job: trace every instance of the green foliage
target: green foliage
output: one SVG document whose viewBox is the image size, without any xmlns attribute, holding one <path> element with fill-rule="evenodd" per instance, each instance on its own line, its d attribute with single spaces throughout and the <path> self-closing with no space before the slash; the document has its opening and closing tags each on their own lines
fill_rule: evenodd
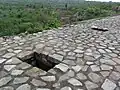
<svg viewBox="0 0 120 90">
<path fill-rule="evenodd" d="M 49 2 L 48 4 L 44 2 L 44 4 L 42 3 L 33 3 L 34 1 L 28 3 L 27 1 L 21 2 L 21 0 L 18 0 L 18 3 L 0 3 L 0 36 L 13 35 L 14 35 L 26 32 L 29 33 L 34 33 L 53 28 L 57 28 L 58 27 L 62 25 L 60 24 L 66 24 L 84 20 L 96 18 L 110 16 L 115 15 L 120 13 L 119 11 L 115 12 L 117 11 L 113 10 L 114 7 L 120 6 L 120 4 L 119 3 L 115 3 L 109 2 L 111 3 L 92 2 L 84 2 L 80 3 L 70 2 L 72 3 L 63 2 L 58 4 L 58 3 Z M 40 0 L 42 1 L 44 0 Z M 68 18 L 68 22 L 67 20 Z M 65 20 L 62 20 L 63 19 Z"/>
<path fill-rule="evenodd" d="M 70 7 L 69 10 L 70 11 L 74 13 L 74 15 L 73 13 L 74 17 L 71 16 L 71 20 L 78 21 L 80 21 L 90 19 L 102 17 L 111 16 L 116 14 L 114 10 L 113 11 L 113 7 L 118 6 L 119 6 L 119 3 L 115 3 L 109 2 L 110 3 L 100 2 L 87 2 L 83 4 L 84 5 L 74 7 Z M 120 11 L 117 13 L 118 15 L 120 12 Z"/>
<path fill-rule="evenodd" d="M 60 26 L 60 22 L 57 16 L 57 12 L 53 9 L 52 10 L 48 8 L 40 8 L 39 6 L 35 5 L 31 5 L 31 4 L 26 6 L 26 5 L 19 4 L 21 5 L 12 4 L 14 5 L 10 4 L 0 4 L 0 14 L 1 12 L 0 17 L 0 36 L 9 35 L 14 35 L 26 32 L 31 33 L 33 33 L 41 31 L 47 29 L 54 28 L 58 28 L 56 27 Z"/>
</svg>

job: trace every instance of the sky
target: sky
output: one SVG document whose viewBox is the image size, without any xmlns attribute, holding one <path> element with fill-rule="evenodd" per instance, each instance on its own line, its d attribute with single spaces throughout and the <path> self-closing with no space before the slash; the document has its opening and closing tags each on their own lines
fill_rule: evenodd
<svg viewBox="0 0 120 90">
<path fill-rule="evenodd" d="M 116 2 L 120 2 L 120 0 L 85 0 L 88 1 L 99 1 L 110 2 L 108 1 Z"/>
</svg>

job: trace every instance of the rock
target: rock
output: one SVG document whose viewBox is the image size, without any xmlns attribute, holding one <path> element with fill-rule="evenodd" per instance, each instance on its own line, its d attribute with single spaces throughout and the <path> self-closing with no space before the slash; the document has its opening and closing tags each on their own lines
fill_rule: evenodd
<svg viewBox="0 0 120 90">
<path fill-rule="evenodd" d="M 97 83 L 101 81 L 102 80 L 101 76 L 97 75 L 99 74 L 93 73 L 89 73 L 88 76 L 93 82 Z"/>
<path fill-rule="evenodd" d="M 13 57 L 14 56 L 16 55 L 13 53 L 8 53 L 3 56 L 3 57 L 8 59 L 9 58 Z"/>
<path fill-rule="evenodd" d="M 107 65 L 103 64 L 100 66 L 102 70 L 112 70 L 113 68 L 114 67 Z"/>
<path fill-rule="evenodd" d="M 92 82 L 88 81 L 87 82 L 86 80 L 85 85 L 88 90 L 93 90 L 99 87 L 98 86 L 98 85 Z M 109 90 L 109 89 L 108 88 L 108 90 Z"/>
<path fill-rule="evenodd" d="M 70 69 L 67 73 L 68 76 L 70 77 L 74 77 L 75 76 L 75 72 L 71 70 Z"/>
<path fill-rule="evenodd" d="M 30 68 L 32 66 L 30 64 L 23 62 L 17 66 L 17 68 L 25 70 L 26 69 Z"/>
<path fill-rule="evenodd" d="M 116 84 L 111 81 L 108 79 L 106 79 L 102 85 L 101 88 L 103 88 L 105 90 L 114 90 L 116 88 Z"/>
<path fill-rule="evenodd" d="M 6 64 L 18 64 L 22 62 L 22 61 L 17 58 L 14 57 L 12 58 L 5 63 Z"/>
<path fill-rule="evenodd" d="M 41 79 L 48 82 L 55 81 L 56 80 L 55 76 L 44 76 L 42 77 L 41 78 Z"/>
<path fill-rule="evenodd" d="M 29 77 L 18 77 L 14 79 L 13 84 L 19 84 L 26 83 L 28 81 Z"/>
<path fill-rule="evenodd" d="M 109 76 L 110 72 L 106 71 L 101 71 L 103 72 L 99 72 L 101 73 L 103 77 L 105 77 Z"/>
<path fill-rule="evenodd" d="M 63 60 L 63 56 L 58 54 L 54 54 L 49 56 L 61 62 Z"/>
<path fill-rule="evenodd" d="M 91 65 L 95 63 L 93 62 L 88 62 L 90 61 L 86 62 L 87 65 Z"/>
<path fill-rule="evenodd" d="M 84 66 L 75 65 L 77 66 L 73 66 L 72 68 L 75 72 L 79 72 L 82 68 Z"/>
<path fill-rule="evenodd" d="M 82 80 L 86 80 L 88 78 L 82 73 L 78 73 L 77 76 L 78 79 Z"/>
<path fill-rule="evenodd" d="M 7 60 L 5 59 L 0 58 L 0 64 L 1 64 Z"/>
<path fill-rule="evenodd" d="M 100 67 L 97 65 L 92 65 L 90 66 L 93 72 L 100 71 Z"/>
<path fill-rule="evenodd" d="M 73 51 L 76 53 L 83 53 L 85 52 L 79 49 L 77 49 Z"/>
<path fill-rule="evenodd" d="M 4 76 L 8 75 L 8 73 L 4 71 L 0 71 L 0 78 L 4 77 Z"/>
<path fill-rule="evenodd" d="M 66 86 L 60 89 L 61 90 L 72 90 L 71 87 Z"/>
<path fill-rule="evenodd" d="M 63 63 L 70 65 L 76 65 L 75 61 L 71 60 L 64 60 Z"/>
<path fill-rule="evenodd" d="M 66 80 L 70 78 L 71 77 L 67 74 L 63 74 L 65 75 L 60 76 L 58 81 L 61 82 Z"/>
<path fill-rule="evenodd" d="M 38 87 L 39 86 L 44 86 L 48 85 L 44 82 L 36 79 L 33 79 L 31 82 L 33 85 Z"/>
<path fill-rule="evenodd" d="M 8 83 L 12 80 L 11 76 L 7 77 L 4 77 L 0 79 L 0 87 L 7 84 Z"/>
<path fill-rule="evenodd" d="M 89 66 L 85 65 L 82 69 L 82 71 L 86 72 L 88 70 Z"/>
<path fill-rule="evenodd" d="M 28 84 L 24 84 L 20 86 L 15 90 L 31 90 L 31 86 Z"/>
<path fill-rule="evenodd" d="M 118 58 L 113 58 L 112 60 L 119 64 L 120 64 L 120 59 Z"/>
<path fill-rule="evenodd" d="M 57 83 L 53 84 L 53 87 L 56 88 L 60 88 L 60 83 Z"/>
<path fill-rule="evenodd" d="M 115 66 L 115 68 L 119 73 L 120 71 L 120 66 Z"/>
<path fill-rule="evenodd" d="M 17 66 L 15 65 L 5 65 L 4 68 L 5 70 L 9 71 L 13 69 L 13 68 Z"/>
<path fill-rule="evenodd" d="M 116 63 L 110 59 L 100 59 L 100 62 L 103 64 L 112 65 L 116 65 Z"/>
<path fill-rule="evenodd" d="M 13 52 L 17 54 L 21 52 L 23 50 L 14 50 Z"/>
<path fill-rule="evenodd" d="M 68 83 L 72 84 L 74 86 L 82 86 L 83 84 L 81 82 L 74 78 L 72 78 L 68 80 Z"/>
<path fill-rule="evenodd" d="M 0 90 L 13 90 L 15 89 L 11 86 L 8 86 L 0 88 Z"/>
<path fill-rule="evenodd" d="M 38 76 L 40 72 L 42 72 L 44 71 L 36 67 L 34 67 L 31 69 L 26 71 L 25 74 L 29 76 L 35 77 Z"/>
<path fill-rule="evenodd" d="M 106 53 L 103 49 L 99 49 L 98 51 L 103 54 Z"/>
<path fill-rule="evenodd" d="M 16 37 L 15 35 L 14 40 L 21 40 L 21 37 L 17 36 Z"/>
<path fill-rule="evenodd" d="M 20 75 L 25 71 L 21 70 L 13 70 L 11 74 L 11 75 L 18 76 L 16 75 Z"/>
<path fill-rule="evenodd" d="M 86 61 L 95 61 L 95 58 L 94 57 L 85 55 L 84 58 Z"/>
<path fill-rule="evenodd" d="M 42 48 L 46 45 L 42 44 L 38 44 L 34 47 L 38 49 L 38 48 Z"/>
<path fill-rule="evenodd" d="M 35 90 L 49 90 L 51 89 L 45 88 L 38 88 Z"/>
<path fill-rule="evenodd" d="M 61 63 L 55 66 L 55 68 L 57 68 L 61 70 L 63 72 L 67 72 L 69 68 L 68 65 Z"/>
<path fill-rule="evenodd" d="M 33 51 L 23 51 L 17 55 L 17 57 L 23 60 L 27 60 L 33 57 Z"/>
<path fill-rule="evenodd" d="M 55 75 L 57 73 L 54 69 L 50 69 L 48 72 Z M 47 73 L 47 72 L 46 71 L 46 73 Z"/>
<path fill-rule="evenodd" d="M 110 78 L 113 80 L 119 80 L 120 78 L 120 73 L 118 72 L 113 71 L 110 75 Z"/>
</svg>

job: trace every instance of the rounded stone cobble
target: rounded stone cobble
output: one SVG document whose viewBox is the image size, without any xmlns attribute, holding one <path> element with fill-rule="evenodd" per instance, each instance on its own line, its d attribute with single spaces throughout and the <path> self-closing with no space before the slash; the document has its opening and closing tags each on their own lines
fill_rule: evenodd
<svg viewBox="0 0 120 90">
<path fill-rule="evenodd" d="M 36 33 L 27 35 L 23 37 L 21 36 L 15 36 L 7 37 L 6 39 L 1 37 L 0 40 L 0 90 L 119 90 L 120 86 L 120 42 L 120 16 L 115 16 L 99 20 L 89 20 L 84 23 L 81 22 L 80 24 L 72 25 L 67 26 L 62 28 L 58 28 L 57 30 L 50 30 Z M 35 55 L 34 54 L 36 53 L 42 56 L 44 61 L 48 60 L 49 61 L 56 64 L 53 68 L 48 71 L 45 71 L 40 68 L 37 67 L 38 62 L 37 61 L 33 61 L 30 66 L 30 61 L 32 61 Z M 95 26 L 99 28 L 108 28 L 108 31 L 105 32 L 93 30 L 92 31 L 91 26 Z M 36 68 L 31 65 L 36 65 Z"/>
</svg>

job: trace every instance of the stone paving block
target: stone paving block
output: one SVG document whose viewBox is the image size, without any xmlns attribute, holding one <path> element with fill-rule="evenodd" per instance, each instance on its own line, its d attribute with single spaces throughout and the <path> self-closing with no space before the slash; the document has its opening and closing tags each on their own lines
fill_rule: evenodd
<svg viewBox="0 0 120 90">
<path fill-rule="evenodd" d="M 74 86 L 82 86 L 83 84 L 81 82 L 74 78 L 72 78 L 68 80 L 68 83 L 72 84 Z"/>
<path fill-rule="evenodd" d="M 6 77 L 4 77 L 0 79 L 0 87 L 7 84 L 8 83 L 12 80 L 12 77 L 10 76 Z"/>
<path fill-rule="evenodd" d="M 17 66 L 15 65 L 5 65 L 4 68 L 5 70 L 9 71 L 13 69 L 13 68 Z"/>
<path fill-rule="evenodd" d="M 35 79 L 34 79 L 30 82 L 35 86 L 46 86 L 47 84 L 45 82 Z"/>
<path fill-rule="evenodd" d="M 61 62 L 63 60 L 63 56 L 58 54 L 54 54 L 49 57 L 51 57 Z"/>
<path fill-rule="evenodd" d="M 5 64 L 18 64 L 22 62 L 22 61 L 17 58 L 14 57 L 5 62 Z"/>
<path fill-rule="evenodd" d="M 15 90 L 31 90 L 31 86 L 28 84 L 24 84 L 20 86 Z"/>
<path fill-rule="evenodd" d="M 55 68 L 57 68 L 64 72 L 65 72 L 69 69 L 68 65 L 60 63 L 61 64 L 56 65 Z"/>
<path fill-rule="evenodd" d="M 108 79 L 106 79 L 101 87 L 105 90 L 114 90 L 116 88 L 116 84 L 111 81 Z"/>
<path fill-rule="evenodd" d="M 13 84 L 19 84 L 26 83 L 29 79 L 29 77 L 18 77 L 13 80 Z"/>
<path fill-rule="evenodd" d="M 62 88 L 59 90 L 72 90 L 71 87 L 66 87 L 68 86 Z"/>
<path fill-rule="evenodd" d="M 14 56 L 16 55 L 13 53 L 8 53 L 3 56 L 3 57 L 8 59 L 9 58 L 13 57 Z"/>
<path fill-rule="evenodd" d="M 48 81 L 49 82 L 57 80 L 56 79 L 56 77 L 54 76 L 44 76 L 40 78 L 43 79 L 41 80 Z"/>
<path fill-rule="evenodd" d="M 0 88 L 0 90 L 13 90 L 15 89 L 11 86 L 8 86 Z"/>
<path fill-rule="evenodd" d="M 88 90 L 92 90 L 98 88 L 98 85 L 92 82 L 88 81 L 87 82 L 86 80 L 85 85 Z"/>
</svg>

